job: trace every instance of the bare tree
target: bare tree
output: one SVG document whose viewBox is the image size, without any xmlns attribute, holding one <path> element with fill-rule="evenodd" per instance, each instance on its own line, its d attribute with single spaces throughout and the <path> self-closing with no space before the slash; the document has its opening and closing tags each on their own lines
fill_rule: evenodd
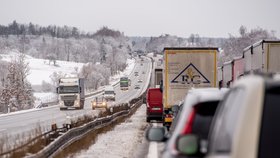
<svg viewBox="0 0 280 158">
<path fill-rule="evenodd" d="M 25 58 L 24 54 L 20 54 L 18 58 L 14 59 L 8 66 L 8 74 L 7 74 L 3 89 L 0 96 L 0 104 L 4 112 L 8 112 L 8 109 L 15 111 L 19 110 L 32 108 L 34 103 L 34 99 L 32 90 L 31 85 L 27 80 L 26 76 L 27 77 L 29 73 L 29 70 L 28 63 L 25 62 Z"/>
<path fill-rule="evenodd" d="M 244 26 L 241 26 L 239 29 L 240 36 L 238 36 L 236 37 L 230 34 L 230 36 L 226 41 L 222 47 L 224 49 L 224 53 L 222 62 L 229 60 L 236 56 L 240 56 L 242 53 L 244 48 L 245 48 L 254 43 L 264 39 L 276 39 L 276 38 L 273 32 L 270 32 L 264 29 L 258 27 L 249 31 L 246 30 L 248 29 Z"/>
</svg>

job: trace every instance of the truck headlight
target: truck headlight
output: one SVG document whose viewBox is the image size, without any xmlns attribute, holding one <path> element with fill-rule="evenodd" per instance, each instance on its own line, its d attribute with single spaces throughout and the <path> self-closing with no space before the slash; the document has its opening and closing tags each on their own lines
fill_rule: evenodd
<svg viewBox="0 0 280 158">
<path fill-rule="evenodd" d="M 75 100 L 74 104 L 76 105 L 74 106 L 79 106 L 79 100 Z"/>
<path fill-rule="evenodd" d="M 96 106 L 96 102 L 93 102 L 93 106 Z"/>
<path fill-rule="evenodd" d="M 102 105 L 105 106 L 106 106 L 106 102 L 103 102 Z"/>
<path fill-rule="evenodd" d="M 59 105 L 62 106 L 64 106 L 64 101 L 59 101 Z"/>
</svg>

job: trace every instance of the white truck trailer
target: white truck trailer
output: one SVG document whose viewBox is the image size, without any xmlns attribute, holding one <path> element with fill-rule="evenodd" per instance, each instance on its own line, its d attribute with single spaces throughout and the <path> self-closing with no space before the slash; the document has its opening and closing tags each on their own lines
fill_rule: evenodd
<svg viewBox="0 0 280 158">
<path fill-rule="evenodd" d="M 57 88 L 57 91 L 59 99 L 60 110 L 62 110 L 70 108 L 79 109 L 83 109 L 84 107 L 85 96 L 84 91 L 85 93 L 84 84 L 84 79 L 82 78 L 63 78 L 59 79 L 59 84 Z"/>
<path fill-rule="evenodd" d="M 217 78 L 217 60 L 218 48 L 214 48 L 204 47 L 200 48 L 196 47 L 191 47 L 187 48 L 164 48 L 163 83 L 163 99 L 164 109 L 163 124 L 168 127 L 172 122 L 172 107 L 179 104 L 185 97 L 188 92 L 191 88 L 210 87 L 218 87 Z"/>
<path fill-rule="evenodd" d="M 245 62 L 245 65 L 244 70 L 245 74 L 256 72 L 263 72 L 280 73 L 280 61 L 279 63 L 280 55 L 280 41 L 278 40 L 262 40 L 244 49 L 243 54 Z"/>
</svg>

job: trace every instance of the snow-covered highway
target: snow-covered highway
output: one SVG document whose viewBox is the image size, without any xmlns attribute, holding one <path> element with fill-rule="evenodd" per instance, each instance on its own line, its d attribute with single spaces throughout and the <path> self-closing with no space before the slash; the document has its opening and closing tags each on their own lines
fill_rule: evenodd
<svg viewBox="0 0 280 158">
<path fill-rule="evenodd" d="M 77 119 L 79 117 L 86 115 L 96 116 L 100 113 L 100 109 L 92 110 L 91 106 L 91 102 L 95 96 L 91 96 L 93 97 L 86 98 L 85 107 L 81 110 L 68 110 L 60 111 L 58 105 L 47 107 L 45 108 L 28 110 L 23 112 L 18 112 L 6 115 L 0 115 L 0 137 L 9 137 L 11 142 L 15 136 L 19 134 L 28 133 L 33 129 L 39 126 L 46 131 L 50 129 L 52 124 L 56 123 L 59 128 L 65 123 L 69 123 L 69 121 Z M 144 90 L 143 86 L 148 84 L 149 78 L 149 71 L 151 68 L 151 62 L 146 58 L 141 67 L 140 61 L 136 63 L 134 70 L 135 71 L 141 72 L 141 76 L 134 76 L 134 73 L 131 73 L 130 77 L 131 79 L 131 86 L 129 91 L 120 91 L 119 85 L 115 87 L 116 95 L 116 100 L 115 104 L 123 102 L 127 102 L 131 99 L 139 95 Z M 141 89 L 134 89 L 134 84 L 136 84 L 138 78 L 140 78 L 144 81 L 141 84 Z M 145 72 L 143 75 L 142 72 Z"/>
</svg>

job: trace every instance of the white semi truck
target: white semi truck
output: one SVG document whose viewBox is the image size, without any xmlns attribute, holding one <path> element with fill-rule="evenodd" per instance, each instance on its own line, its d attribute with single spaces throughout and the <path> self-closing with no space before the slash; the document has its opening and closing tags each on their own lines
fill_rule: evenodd
<svg viewBox="0 0 280 158">
<path fill-rule="evenodd" d="M 67 108 L 76 109 L 82 109 L 84 108 L 85 94 L 84 83 L 84 79 L 82 78 L 63 78 L 59 79 L 59 86 L 58 84 L 57 91 L 59 100 L 60 110 L 69 109 Z"/>
<path fill-rule="evenodd" d="M 217 62 L 218 48 L 214 48 L 204 47 L 201 48 L 197 47 L 189 47 L 187 48 L 164 48 L 163 79 L 163 103 L 164 107 L 163 122 L 164 126 L 169 127 L 172 122 L 173 115 L 172 114 L 172 107 L 175 105 L 179 105 L 180 101 L 184 100 L 186 95 L 191 88 L 208 87 L 218 87 L 217 78 Z"/>
</svg>

